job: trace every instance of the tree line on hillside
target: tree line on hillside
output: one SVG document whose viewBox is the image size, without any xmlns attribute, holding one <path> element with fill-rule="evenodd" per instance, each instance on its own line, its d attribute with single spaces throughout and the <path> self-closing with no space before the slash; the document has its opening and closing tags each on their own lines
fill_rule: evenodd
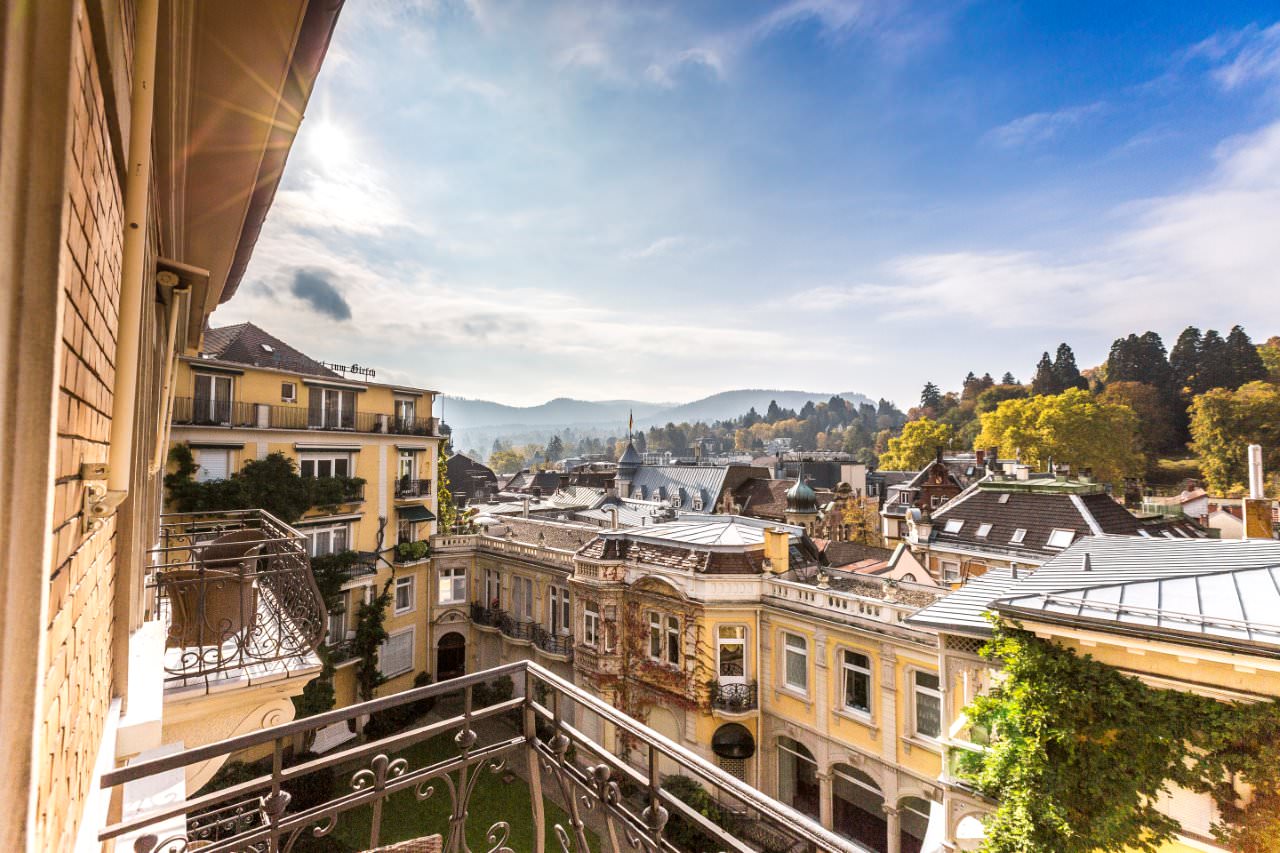
<svg viewBox="0 0 1280 853">
<path fill-rule="evenodd" d="M 1093 469 L 1099 477 L 1111 481 L 1138 475 L 1156 459 L 1192 451 L 1210 488 L 1223 493 L 1239 492 L 1246 477 L 1245 454 L 1248 443 L 1263 444 L 1270 472 L 1280 474 L 1280 336 L 1257 346 L 1238 324 L 1225 337 L 1215 330 L 1184 329 L 1170 351 L 1153 331 L 1116 338 L 1104 364 L 1082 372 L 1069 345 L 1060 343 L 1053 357 L 1044 352 L 1028 385 L 1006 372 L 997 384 L 988 373 L 980 377 L 970 371 L 958 392 L 942 392 L 934 382 L 927 382 L 902 434 L 890 442 L 879 462 L 885 469 L 914 469 L 931 458 L 937 446 L 960 448 L 998 447 L 1002 456 L 1017 456 L 1030 465 L 1043 466 L 1053 461 Z"/>
</svg>

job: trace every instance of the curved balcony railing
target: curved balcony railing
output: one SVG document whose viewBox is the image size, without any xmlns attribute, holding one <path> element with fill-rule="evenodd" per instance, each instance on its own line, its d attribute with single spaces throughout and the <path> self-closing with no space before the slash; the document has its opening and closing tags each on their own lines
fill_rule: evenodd
<svg viewBox="0 0 1280 853">
<path fill-rule="evenodd" d="M 753 681 L 741 683 L 725 683 L 713 680 L 710 684 L 710 701 L 713 708 L 730 713 L 743 713 L 758 709 L 758 692 L 757 683 Z"/>
<path fill-rule="evenodd" d="M 534 624 L 532 630 L 532 639 L 535 646 L 539 649 L 550 654 L 571 658 L 573 649 L 573 636 L 553 632 L 540 625 Z"/>
<path fill-rule="evenodd" d="M 160 545 L 153 552 L 148 586 L 154 592 L 156 612 L 167 624 L 165 675 L 169 684 L 240 676 L 247 667 L 255 667 L 258 674 L 273 667 L 284 670 L 316 664 L 312 654 L 324 638 L 327 613 L 311 569 L 303 536 L 262 509 L 220 512 L 171 514 L 162 515 Z"/>
<path fill-rule="evenodd" d="M 767 829 L 771 849 L 825 853 L 869 853 L 869 848 L 837 835 L 534 662 L 520 661 L 153 759 L 137 761 L 101 776 L 103 791 L 143 779 L 149 781 L 243 751 L 270 757 L 257 776 L 219 790 L 155 798 L 99 830 L 99 842 L 115 841 L 116 850 L 295 850 L 307 841 L 333 835 L 354 849 L 370 849 L 433 834 L 442 834 L 444 851 L 468 850 L 467 838 L 487 837 L 486 849 L 532 851 L 558 850 L 661 853 L 688 849 L 690 832 L 703 837 L 698 849 L 749 853 L 760 848 L 755 840 Z M 320 757 L 291 765 L 286 756 L 301 735 L 327 727 L 341 726 L 450 693 L 462 693 L 461 708 L 451 716 L 420 721 L 378 740 L 356 739 Z M 501 817 L 489 827 L 467 827 L 482 810 L 477 779 L 511 774 L 524 776 L 523 783 L 504 786 Z M 709 793 L 730 818 L 714 821 L 669 790 L 670 773 L 688 777 Z M 480 708 L 478 687 L 506 678 L 519 686 L 519 695 Z M 551 819 L 543 792 L 552 787 L 568 815 Z M 586 735 L 587 731 L 610 731 L 618 735 L 603 744 Z M 422 805 L 429 798 L 446 801 L 445 815 Z"/>
</svg>

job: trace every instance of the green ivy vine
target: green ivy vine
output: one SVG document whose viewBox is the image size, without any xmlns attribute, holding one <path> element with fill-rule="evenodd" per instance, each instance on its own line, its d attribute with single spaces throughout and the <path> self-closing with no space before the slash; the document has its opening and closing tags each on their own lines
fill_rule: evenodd
<svg viewBox="0 0 1280 853">
<path fill-rule="evenodd" d="M 977 697 L 964 713 L 977 728 L 996 733 L 986 753 L 962 753 L 961 776 L 999 804 L 986 824 L 984 853 L 1091 853 L 1095 851 L 1155 851 L 1179 832 L 1179 823 L 1153 807 L 1160 792 L 1172 784 L 1213 795 L 1223 817 L 1212 829 L 1219 842 L 1242 853 L 1280 853 L 1280 702 L 1228 703 L 1182 691 L 1153 688 L 1116 669 L 991 617 L 995 634 L 982 653 L 1002 666 L 1005 678 L 986 695 Z M 1243 808 L 1233 778 L 1252 787 L 1252 801 Z"/>
</svg>

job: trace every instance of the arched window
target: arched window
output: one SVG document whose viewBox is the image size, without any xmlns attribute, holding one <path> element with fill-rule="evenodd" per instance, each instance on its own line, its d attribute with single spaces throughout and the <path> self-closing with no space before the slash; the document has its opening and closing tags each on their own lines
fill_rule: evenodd
<svg viewBox="0 0 1280 853">
<path fill-rule="evenodd" d="M 931 814 L 931 803 L 927 800 L 916 797 L 904 797 L 899 802 L 900 844 L 900 853 L 920 853 L 923 847 Z"/>
<path fill-rule="evenodd" d="M 800 743 L 786 736 L 779 736 L 778 741 L 778 800 L 815 819 L 819 817 L 819 789 L 817 777 L 817 764 L 811 752 Z"/>
<path fill-rule="evenodd" d="M 838 833 L 882 853 L 888 850 L 887 820 L 883 809 L 884 801 L 881 789 L 869 775 L 847 764 L 837 764 L 833 766 L 832 809 L 833 828 Z"/>
</svg>

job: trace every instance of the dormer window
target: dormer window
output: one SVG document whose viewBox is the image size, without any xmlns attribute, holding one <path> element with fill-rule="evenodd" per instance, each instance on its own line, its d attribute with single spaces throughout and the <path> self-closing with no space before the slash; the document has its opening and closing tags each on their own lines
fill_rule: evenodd
<svg viewBox="0 0 1280 853">
<path fill-rule="evenodd" d="M 981 523 L 975 535 L 979 538 L 986 538 L 989 534 L 993 525 L 990 523 Z"/>
<path fill-rule="evenodd" d="M 1065 529 L 1055 529 L 1051 532 L 1046 545 L 1047 548 L 1056 549 L 1065 549 L 1072 543 L 1076 535 L 1073 530 Z"/>
<path fill-rule="evenodd" d="M 961 519 L 950 519 L 946 521 L 944 528 L 944 532 L 951 534 L 959 533 L 962 529 L 965 522 Z"/>
</svg>

